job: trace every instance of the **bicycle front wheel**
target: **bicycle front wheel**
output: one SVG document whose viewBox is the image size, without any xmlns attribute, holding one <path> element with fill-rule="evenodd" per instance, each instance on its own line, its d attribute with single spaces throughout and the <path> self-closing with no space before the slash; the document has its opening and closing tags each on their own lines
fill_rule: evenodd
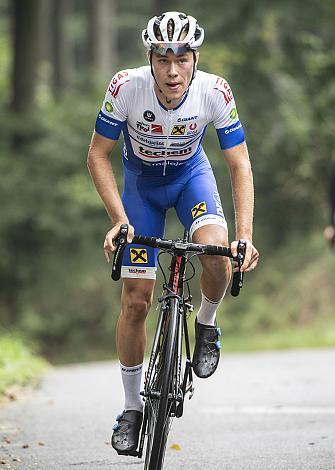
<svg viewBox="0 0 335 470">
<path fill-rule="evenodd" d="M 171 423 L 171 412 L 175 405 L 175 398 L 174 393 L 175 387 L 173 382 L 175 377 L 174 370 L 176 362 L 177 340 L 179 316 L 179 301 L 173 297 L 169 302 L 167 313 L 166 321 L 163 327 L 161 347 L 157 359 L 156 369 L 150 389 L 153 393 L 146 403 L 148 416 L 148 434 L 145 465 L 145 470 L 162 470 L 164 459 L 168 435 Z"/>
</svg>

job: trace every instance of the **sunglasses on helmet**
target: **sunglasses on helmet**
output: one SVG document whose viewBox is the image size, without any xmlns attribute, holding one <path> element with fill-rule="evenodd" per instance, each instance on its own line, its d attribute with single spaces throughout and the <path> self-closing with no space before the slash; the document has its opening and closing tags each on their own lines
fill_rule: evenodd
<svg viewBox="0 0 335 470">
<path fill-rule="evenodd" d="M 153 43 L 151 46 L 151 50 L 156 53 L 160 55 L 166 55 L 169 50 L 170 50 L 176 55 L 184 54 L 184 53 L 189 51 L 191 50 L 188 44 L 183 43 L 169 42 L 156 42 L 158 43 Z"/>
</svg>

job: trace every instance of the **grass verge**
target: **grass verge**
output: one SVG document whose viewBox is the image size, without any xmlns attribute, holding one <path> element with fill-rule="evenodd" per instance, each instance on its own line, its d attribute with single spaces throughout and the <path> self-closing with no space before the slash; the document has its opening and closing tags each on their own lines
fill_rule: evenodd
<svg viewBox="0 0 335 470">
<path fill-rule="evenodd" d="M 253 331 L 248 334 L 227 334 L 223 340 L 223 352 L 230 352 L 255 351 L 265 350 L 307 348 L 335 347 L 335 324 L 328 320 L 320 320 L 307 325 L 298 325 L 285 328 L 281 328 L 277 330 L 273 329 L 266 332 L 262 331 L 261 332 Z"/>
<path fill-rule="evenodd" d="M 31 383 L 36 380 L 47 366 L 47 362 L 35 355 L 31 348 L 19 335 L 0 332 L 0 400 L 4 399 L 8 393 L 9 388 L 13 386 L 23 386 Z"/>
</svg>

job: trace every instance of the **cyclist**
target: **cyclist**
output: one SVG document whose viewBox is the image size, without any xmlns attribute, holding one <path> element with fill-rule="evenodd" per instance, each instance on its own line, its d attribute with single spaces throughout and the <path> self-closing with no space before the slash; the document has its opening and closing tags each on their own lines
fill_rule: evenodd
<svg viewBox="0 0 335 470">
<path fill-rule="evenodd" d="M 207 124 L 213 121 L 223 154 L 230 170 L 235 211 L 235 236 L 230 248 L 236 256 L 238 239 L 247 239 L 246 257 L 241 270 L 249 271 L 256 267 L 259 255 L 252 241 L 252 230 L 254 197 L 252 172 L 242 126 L 239 120 L 233 95 L 230 86 L 223 78 L 198 70 L 199 48 L 204 40 L 204 31 L 193 17 L 179 12 L 167 12 L 149 20 L 147 28 L 143 30 L 142 39 L 147 52 L 149 66 L 120 71 L 112 78 L 96 122 L 88 157 L 88 167 L 97 190 L 103 201 L 113 226 L 106 235 L 104 249 L 107 261 L 115 250 L 115 239 L 123 222 L 129 224 L 128 242 L 132 241 L 134 231 L 143 235 L 163 237 L 165 210 L 174 206 L 180 220 L 189 231 L 194 243 L 228 245 L 227 225 L 213 172 L 201 143 Z M 125 396 L 124 412 L 117 417 L 111 443 L 119 454 L 130 455 L 136 450 L 142 419 L 143 402 L 140 395 L 142 365 L 146 342 L 145 319 L 151 304 L 156 272 L 157 250 L 146 247 L 130 245 L 125 254 L 121 273 L 123 280 L 120 315 L 117 323 L 116 342 Z M 195 323 L 196 343 L 192 361 L 195 374 L 202 378 L 210 377 L 217 368 L 220 352 L 218 348 L 219 330 L 216 325 L 216 312 L 224 296 L 231 277 L 231 263 L 224 257 L 203 256 L 201 282 L 202 302 Z M 122 130 L 124 137 L 123 157 L 124 179 L 124 191 L 121 199 L 109 160 Z"/>
<path fill-rule="evenodd" d="M 335 162 L 332 162 L 330 167 L 329 178 L 329 200 L 331 212 L 331 219 L 330 225 L 325 228 L 324 233 L 325 238 L 333 249 L 335 248 Z"/>
</svg>

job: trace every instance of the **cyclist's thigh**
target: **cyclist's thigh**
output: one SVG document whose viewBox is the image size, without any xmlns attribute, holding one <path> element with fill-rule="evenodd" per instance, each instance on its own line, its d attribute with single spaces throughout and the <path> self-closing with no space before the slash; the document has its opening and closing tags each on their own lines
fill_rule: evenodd
<svg viewBox="0 0 335 470">
<path fill-rule="evenodd" d="M 123 278 L 122 295 L 122 302 L 126 301 L 127 303 L 132 302 L 144 302 L 150 306 L 152 299 L 155 284 L 155 280 L 151 279 L 133 278 L 128 278 Z"/>
<path fill-rule="evenodd" d="M 162 237 L 164 232 L 165 215 L 165 211 L 151 202 L 153 201 L 152 194 L 154 187 L 151 192 L 143 181 L 139 180 L 137 176 L 129 172 L 125 173 L 125 185 L 122 197 L 123 204 L 130 223 L 135 228 L 135 234 L 150 236 Z M 129 244 L 125 249 L 121 274 L 122 278 L 147 279 L 156 279 L 156 270 L 158 249 L 136 244 Z"/>
<path fill-rule="evenodd" d="M 215 178 L 209 163 L 207 167 L 202 166 L 200 170 L 195 169 L 182 191 L 176 206 L 176 210 L 179 218 L 185 227 L 189 230 L 192 238 L 196 230 L 204 226 L 213 225 L 221 227 L 227 231 L 227 226 Z"/>
<path fill-rule="evenodd" d="M 193 232 L 192 241 L 195 243 L 204 244 L 208 244 L 224 246 L 228 246 L 228 233 L 226 229 L 222 226 L 214 224 L 209 224 L 198 228 Z"/>
</svg>

